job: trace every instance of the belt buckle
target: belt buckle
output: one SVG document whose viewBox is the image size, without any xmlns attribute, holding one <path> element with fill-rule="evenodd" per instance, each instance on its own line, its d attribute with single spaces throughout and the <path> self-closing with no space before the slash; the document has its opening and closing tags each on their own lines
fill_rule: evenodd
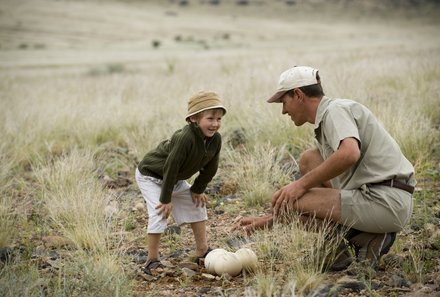
<svg viewBox="0 0 440 297">
<path fill-rule="evenodd" d="M 392 187 L 393 189 L 394 183 L 394 179 L 391 179 L 390 183 L 390 187 Z"/>
</svg>

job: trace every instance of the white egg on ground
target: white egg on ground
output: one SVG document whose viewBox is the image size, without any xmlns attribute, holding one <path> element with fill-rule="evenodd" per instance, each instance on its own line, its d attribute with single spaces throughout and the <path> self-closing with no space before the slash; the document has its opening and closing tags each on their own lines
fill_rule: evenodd
<svg viewBox="0 0 440 297">
<path fill-rule="evenodd" d="M 216 274 L 220 276 L 221 275 L 226 273 L 232 276 L 236 276 L 241 273 L 243 267 L 240 261 L 235 253 L 228 252 L 224 254 L 220 254 L 218 258 L 216 258 L 214 265 L 214 269 Z"/>
<path fill-rule="evenodd" d="M 255 270 L 258 262 L 257 254 L 256 256 L 255 252 L 248 248 L 241 248 L 235 252 L 235 254 L 238 258 L 242 265 L 244 270 L 251 271 Z"/>
<path fill-rule="evenodd" d="M 204 264 L 206 269 L 207 269 L 208 273 L 214 274 L 215 272 L 214 266 L 216 259 L 227 252 L 226 250 L 219 248 L 213 250 L 207 254 L 204 260 Z"/>
</svg>

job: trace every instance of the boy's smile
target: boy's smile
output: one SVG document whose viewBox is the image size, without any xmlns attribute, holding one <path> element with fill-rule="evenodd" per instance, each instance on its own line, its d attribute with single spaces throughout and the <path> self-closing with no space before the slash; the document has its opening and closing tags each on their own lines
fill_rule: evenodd
<svg viewBox="0 0 440 297">
<path fill-rule="evenodd" d="M 221 126 L 221 121 L 223 114 L 222 112 L 207 112 L 199 119 L 198 124 L 204 136 L 208 138 L 212 137 L 220 128 Z"/>
</svg>

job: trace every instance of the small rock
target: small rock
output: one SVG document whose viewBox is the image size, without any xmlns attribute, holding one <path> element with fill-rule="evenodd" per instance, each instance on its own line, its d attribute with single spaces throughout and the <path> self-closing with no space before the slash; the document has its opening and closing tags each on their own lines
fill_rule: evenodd
<svg viewBox="0 0 440 297">
<path fill-rule="evenodd" d="M 365 284 L 360 281 L 356 280 L 358 279 L 351 278 L 347 276 L 344 276 L 337 281 L 337 284 L 341 287 L 345 288 L 350 289 L 355 292 L 359 292 L 364 289 L 365 289 Z"/>
<path fill-rule="evenodd" d="M 49 252 L 49 258 L 52 260 L 57 260 L 59 257 L 58 253 L 56 251 L 52 250 Z"/>
<path fill-rule="evenodd" d="M 208 293 L 212 290 L 211 289 L 210 287 L 202 287 L 199 291 L 198 293 L 201 295 L 203 295 Z"/>
<path fill-rule="evenodd" d="M 207 280 L 215 280 L 216 278 L 217 277 L 211 274 L 206 273 L 202 273 L 202 277 Z"/>
<path fill-rule="evenodd" d="M 11 258 L 12 253 L 12 249 L 7 247 L 2 247 L 4 248 L 0 248 L 0 261 L 5 262 L 9 262 Z"/>
<path fill-rule="evenodd" d="M 173 265 L 170 261 L 165 260 L 161 260 L 161 262 L 165 267 L 170 268 L 174 268 L 177 266 Z"/>
<path fill-rule="evenodd" d="M 194 270 L 198 270 L 199 267 L 197 263 L 189 262 L 182 262 L 178 264 L 179 267 L 183 269 L 184 268 Z"/>
<path fill-rule="evenodd" d="M 397 288 L 406 287 L 410 287 L 411 283 L 411 282 L 402 277 L 398 275 L 392 275 L 390 280 L 389 282 L 389 286 L 392 287 L 399 287 Z"/>
<path fill-rule="evenodd" d="M 138 276 L 145 280 L 149 282 L 154 281 L 156 278 L 153 276 L 145 273 L 141 271 L 139 271 L 138 274 Z"/>
<path fill-rule="evenodd" d="M 329 284 L 330 285 L 323 285 L 317 288 L 318 289 L 311 292 L 310 292 L 305 296 L 307 297 L 336 297 L 338 296 L 338 292 L 337 288 L 334 288 L 333 285 Z"/>
<path fill-rule="evenodd" d="M 183 270 L 182 271 L 184 274 L 185 275 L 190 278 L 196 274 L 197 273 L 193 270 L 185 267 L 181 269 Z"/>
</svg>

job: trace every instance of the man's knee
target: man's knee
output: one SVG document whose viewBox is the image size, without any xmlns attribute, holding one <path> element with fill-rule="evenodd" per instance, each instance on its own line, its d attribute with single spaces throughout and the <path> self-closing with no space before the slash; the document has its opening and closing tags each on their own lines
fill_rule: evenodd
<svg viewBox="0 0 440 297">
<path fill-rule="evenodd" d="M 317 167 L 324 161 L 318 149 L 314 148 L 315 149 L 308 149 L 302 153 L 299 159 L 299 166 L 301 174 L 303 175 L 315 168 Z"/>
</svg>

